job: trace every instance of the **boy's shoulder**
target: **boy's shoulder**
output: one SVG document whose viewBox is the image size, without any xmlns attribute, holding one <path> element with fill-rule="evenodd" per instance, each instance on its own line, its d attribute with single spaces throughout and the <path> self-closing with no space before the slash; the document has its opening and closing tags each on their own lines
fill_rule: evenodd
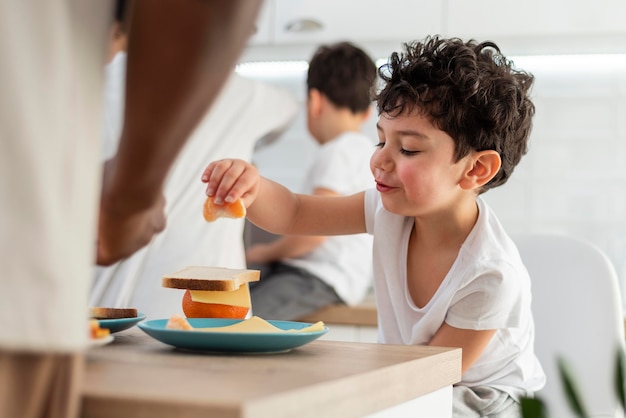
<svg viewBox="0 0 626 418">
<path fill-rule="evenodd" d="M 515 244 L 491 207 L 481 197 L 477 197 L 477 203 L 479 210 L 479 215 L 475 225 L 463 245 L 463 251 L 476 260 L 499 262 L 504 262 L 516 265 L 522 263 Z"/>
</svg>

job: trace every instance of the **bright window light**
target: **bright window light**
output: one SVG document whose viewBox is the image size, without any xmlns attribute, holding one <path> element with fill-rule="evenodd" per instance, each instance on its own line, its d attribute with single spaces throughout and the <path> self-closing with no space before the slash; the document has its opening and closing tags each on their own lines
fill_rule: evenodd
<svg viewBox="0 0 626 418">
<path fill-rule="evenodd" d="M 626 71 L 626 54 L 582 54 L 580 55 L 546 55 L 508 56 L 507 58 L 513 61 L 516 67 L 531 72 L 549 72 L 566 74 L 586 72 L 591 73 L 603 73 L 611 71 Z M 289 76 L 300 76 L 305 75 L 308 69 L 308 63 L 304 61 L 266 61 L 262 62 L 247 62 L 237 65 L 236 73 L 253 78 L 279 78 Z M 375 61 L 377 68 L 387 63 L 387 58 L 380 58 Z"/>
<path fill-rule="evenodd" d="M 603 73 L 618 70 L 626 70 L 626 54 L 583 54 L 578 55 L 551 55 L 521 56 L 509 57 L 514 63 L 516 67 L 532 72 L 573 73 Z"/>
<path fill-rule="evenodd" d="M 294 76 L 306 73 L 308 69 L 308 62 L 304 61 L 265 61 L 261 62 L 245 62 L 237 65 L 235 71 L 243 76 L 253 77 L 260 77 L 264 78 L 271 77 Z"/>
<path fill-rule="evenodd" d="M 375 64 L 378 69 L 379 68 L 383 65 L 388 63 L 388 58 L 380 58 L 375 61 Z"/>
</svg>

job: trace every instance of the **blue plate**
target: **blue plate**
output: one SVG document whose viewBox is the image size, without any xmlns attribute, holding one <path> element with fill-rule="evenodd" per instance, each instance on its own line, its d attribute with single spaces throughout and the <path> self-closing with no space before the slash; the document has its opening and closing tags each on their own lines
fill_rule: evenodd
<svg viewBox="0 0 626 418">
<path fill-rule="evenodd" d="M 110 333 L 113 333 L 128 329 L 132 327 L 138 323 L 146 318 L 146 315 L 142 313 L 138 313 L 137 317 L 128 318 L 112 319 L 98 319 L 99 324 L 101 328 L 105 328 L 109 329 Z"/>
<path fill-rule="evenodd" d="M 250 333 L 246 332 L 238 333 L 213 331 L 209 332 L 177 330 L 165 329 L 168 319 L 158 319 L 141 323 L 137 326 L 152 337 L 166 344 L 179 348 L 193 350 L 215 352 L 268 353 L 284 352 L 311 342 L 328 332 L 327 326 L 321 331 L 285 333 L 278 332 L 274 333 Z M 195 328 L 210 327 L 217 327 L 230 325 L 243 321 L 239 319 L 209 318 L 187 318 L 190 325 Z M 272 320 L 266 320 L 271 324 L 283 330 L 294 329 L 301 329 L 313 325 L 309 323 Z"/>
</svg>

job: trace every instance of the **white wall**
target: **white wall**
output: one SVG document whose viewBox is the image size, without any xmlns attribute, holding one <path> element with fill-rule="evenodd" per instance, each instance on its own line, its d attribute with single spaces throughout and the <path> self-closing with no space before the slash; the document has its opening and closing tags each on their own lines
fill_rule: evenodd
<svg viewBox="0 0 626 418">
<path fill-rule="evenodd" d="M 484 194 L 510 233 L 525 231 L 553 231 L 567 233 L 586 238 L 600 246 L 614 262 L 624 290 L 626 279 L 626 58 L 581 68 L 581 64 L 561 58 L 527 59 L 519 56 L 515 62 L 521 67 L 533 73 L 536 78 L 533 95 L 537 110 L 531 140 L 530 150 L 506 185 Z M 275 144 L 257 152 L 255 159 L 261 173 L 298 191 L 307 167 L 316 151 L 316 146 L 307 133 L 304 109 L 294 124 Z M 305 73 L 262 78 L 268 82 L 275 83 L 292 91 L 304 108 L 305 96 Z M 375 139 L 376 112 L 364 130 Z M 589 56 L 582 61 L 587 64 L 594 62 L 594 56 Z"/>
<path fill-rule="evenodd" d="M 537 76 L 533 95 L 537 110 L 530 151 L 507 184 L 486 194 L 485 198 L 495 209 L 509 232 L 536 231 L 552 231 L 566 233 L 589 239 L 603 249 L 614 263 L 620 278 L 623 296 L 626 282 L 626 65 L 623 58 L 620 62 L 608 62 L 606 66 L 577 70 L 573 68 L 529 68 Z"/>
</svg>

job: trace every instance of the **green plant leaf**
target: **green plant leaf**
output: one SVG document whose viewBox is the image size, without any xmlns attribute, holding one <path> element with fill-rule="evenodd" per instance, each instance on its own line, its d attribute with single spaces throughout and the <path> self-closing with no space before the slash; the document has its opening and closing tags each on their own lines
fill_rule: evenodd
<svg viewBox="0 0 626 418">
<path fill-rule="evenodd" d="M 558 368 L 567 400 L 573 412 L 580 418 L 586 418 L 589 416 L 585 409 L 583 401 L 568 365 L 563 358 L 559 357 L 557 361 Z"/>
<path fill-rule="evenodd" d="M 619 347 L 617 353 L 616 359 L 615 382 L 615 388 L 617 397 L 623 410 L 626 410 L 626 395 L 624 383 L 624 379 L 626 363 L 626 355 L 621 347 Z"/>
<path fill-rule="evenodd" d="M 537 398 L 521 398 L 520 402 L 522 415 L 523 418 L 547 418 L 547 414 L 546 407 L 544 403 L 541 399 Z"/>
</svg>

